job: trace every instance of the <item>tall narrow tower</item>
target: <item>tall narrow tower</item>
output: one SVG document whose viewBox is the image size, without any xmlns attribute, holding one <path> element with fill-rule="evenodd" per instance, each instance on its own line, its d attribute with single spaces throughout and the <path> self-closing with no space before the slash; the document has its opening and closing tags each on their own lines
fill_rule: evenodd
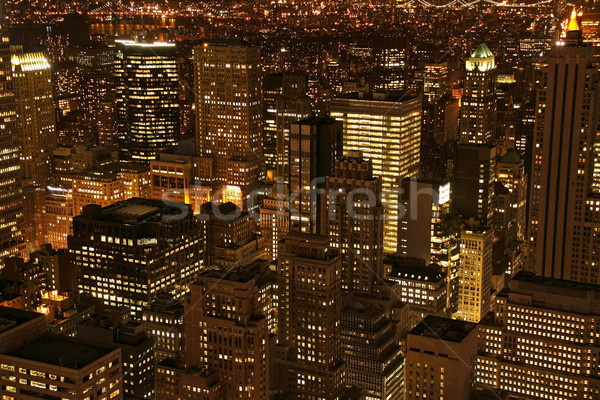
<svg viewBox="0 0 600 400">
<path fill-rule="evenodd" d="M 179 80 L 177 74 L 177 62 L 175 54 L 175 44 L 160 42 L 149 42 L 118 40 L 115 67 L 117 106 L 117 121 L 122 159 L 148 163 L 155 159 L 157 154 L 176 145 L 180 135 L 179 118 Z"/>
<path fill-rule="evenodd" d="M 593 65 L 593 48 L 585 44 L 574 11 L 564 37 L 549 53 L 541 85 L 538 89 L 531 176 L 529 242 L 529 265 L 537 274 L 548 277 L 600 284 L 600 211 L 600 193 L 594 193 L 593 186 L 594 162 L 594 144 L 597 140 L 598 115 L 599 73 Z"/>
<path fill-rule="evenodd" d="M 466 77 L 464 85 L 464 95 L 462 99 L 462 107 L 460 131 L 460 142 L 474 144 L 489 144 L 493 142 L 495 136 L 497 104 L 496 93 L 496 72 L 495 57 L 486 44 L 481 44 L 466 62 Z"/>
<path fill-rule="evenodd" d="M 9 20 L 5 10 L 4 1 L 0 0 L 0 151 L 3 155 L 0 159 L 0 258 L 7 256 L 25 256 L 25 246 L 23 228 L 23 214 L 21 178 L 19 137 L 17 133 L 15 98 L 12 88 L 12 77 L 9 33 Z"/>
<path fill-rule="evenodd" d="M 202 44 L 194 48 L 195 87 L 196 91 L 196 155 L 202 158 L 199 174 L 199 178 L 208 186 L 229 191 L 237 191 L 241 200 L 257 187 L 258 182 L 264 172 L 262 137 L 261 65 L 259 48 L 250 46 L 240 40 L 217 40 Z"/>
</svg>

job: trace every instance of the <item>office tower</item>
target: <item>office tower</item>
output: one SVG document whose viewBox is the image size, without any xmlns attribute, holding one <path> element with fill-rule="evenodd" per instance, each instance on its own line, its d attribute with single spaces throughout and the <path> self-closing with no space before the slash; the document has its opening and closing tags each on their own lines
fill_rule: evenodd
<svg viewBox="0 0 600 400">
<path fill-rule="evenodd" d="M 231 186 L 239 191 L 243 200 L 256 188 L 259 181 L 264 175 L 264 165 L 262 139 L 261 65 L 259 48 L 250 47 L 240 40 L 219 40 L 205 43 L 194 48 L 195 89 L 196 99 L 196 156 L 202 157 L 199 178 L 206 185 L 217 189 Z M 243 208 L 242 200 L 236 204 Z"/>
<path fill-rule="evenodd" d="M 398 209 L 400 182 L 403 178 L 414 175 L 418 172 L 420 160 L 421 126 L 421 101 L 420 97 L 404 96 L 387 96 L 377 95 L 361 98 L 356 94 L 349 94 L 331 100 L 331 116 L 343 122 L 343 151 L 361 151 L 364 158 L 373 162 L 373 174 L 382 179 L 384 214 L 384 252 L 393 253 L 398 250 Z"/>
<path fill-rule="evenodd" d="M 5 398 L 56 398 L 58 393 L 77 399 L 82 399 L 90 393 L 100 393 L 107 398 L 123 399 L 123 386 L 121 381 L 122 369 L 121 352 L 119 348 L 112 346 L 98 346 L 81 339 L 75 339 L 60 335 L 45 335 L 37 339 L 26 343 L 11 351 L 0 354 L 0 362 L 2 366 L 2 374 L 6 379 L 0 391 Z"/>
<path fill-rule="evenodd" d="M 375 74 L 374 81 L 375 83 L 374 88 L 376 92 L 385 93 L 399 93 L 406 89 L 408 80 L 407 73 L 409 50 L 409 45 L 406 37 L 394 36 L 385 36 L 374 44 L 373 48 L 374 58 L 374 70 Z"/>
<path fill-rule="evenodd" d="M 27 253 L 36 252 L 44 242 L 45 235 L 44 214 L 44 209 L 46 193 L 45 187 L 35 186 L 28 186 L 23 188 L 23 201 L 24 219 L 23 228 L 25 239 Z"/>
<path fill-rule="evenodd" d="M 90 134 L 94 138 L 94 143 L 101 144 L 110 144 L 115 142 L 117 138 L 115 134 L 114 127 L 116 97 L 115 76 L 113 72 L 105 73 L 96 72 L 83 74 L 82 79 L 82 106 L 85 113 L 84 114 Z"/>
<path fill-rule="evenodd" d="M 440 63 L 426 63 L 424 69 L 424 96 L 429 103 L 435 103 L 448 92 L 448 62 L 442 62 Z"/>
<path fill-rule="evenodd" d="M 408 334 L 407 343 L 408 352 L 405 360 L 406 380 L 405 400 L 414 400 L 426 398 L 443 400 L 447 399 L 466 400 L 470 399 L 473 361 L 477 351 L 477 324 L 433 316 L 429 316 Z"/>
<path fill-rule="evenodd" d="M 520 272 L 510 281 L 510 287 L 497 296 L 494 312 L 480 324 L 479 347 L 480 351 L 475 361 L 475 385 L 505 390 L 516 398 L 531 399 L 551 398 L 562 400 L 579 398 L 592 399 L 600 397 L 600 389 L 597 382 L 599 373 L 598 362 L 597 333 L 600 305 L 597 294 L 600 286 L 537 276 L 530 272 Z"/>
<path fill-rule="evenodd" d="M 458 309 L 455 315 L 458 319 L 478 323 L 490 310 L 492 267 L 493 229 L 485 227 L 465 227 L 462 231 L 461 235 L 460 258 Z"/>
<path fill-rule="evenodd" d="M 158 292 L 167 291 L 178 298 L 183 295 L 202 267 L 202 254 L 203 242 L 198 221 L 194 217 L 189 206 L 169 206 L 160 201 L 134 198 L 105 207 L 93 205 L 84 208 L 83 214 L 73 219 L 73 236 L 69 237 L 69 250 L 73 258 L 74 266 L 79 272 L 79 290 L 81 294 L 109 306 L 118 307 L 128 306 L 138 317 Z"/>
<path fill-rule="evenodd" d="M 277 375 L 278 389 L 293 398 L 304 399 L 320 398 L 329 400 L 338 398 L 345 388 L 345 365 L 342 360 L 340 344 L 342 304 L 342 258 L 329 248 L 329 238 L 325 236 L 310 235 L 292 232 L 280 243 L 279 256 L 277 269 L 279 293 L 278 328 L 278 346 L 275 364 Z"/>
<path fill-rule="evenodd" d="M 346 378 L 346 385 L 360 387 L 366 390 L 367 398 L 379 400 L 401 398 L 403 390 L 404 370 L 404 359 L 402 355 L 401 348 L 396 342 L 393 326 L 385 316 L 385 310 L 368 307 L 347 307 L 342 311 L 341 330 L 341 337 L 342 357 L 346 364 L 347 371 Z"/>
<path fill-rule="evenodd" d="M 46 192 L 46 196 L 44 208 L 45 242 L 50 244 L 54 249 L 63 249 L 68 248 L 67 237 L 72 234 L 73 204 L 72 189 L 68 189 L 60 187 L 48 186 Z"/>
<path fill-rule="evenodd" d="M 260 311 L 259 292 L 266 276 L 270 276 L 265 264 L 257 262 L 251 264 L 230 269 L 220 268 L 210 268 L 203 272 L 192 286 L 184 301 L 185 313 L 184 321 L 186 365 L 217 371 L 221 377 L 224 387 L 226 398 L 269 399 L 269 332 L 267 318 Z"/>
<path fill-rule="evenodd" d="M 496 147 L 492 145 L 482 145 L 458 144 L 455 149 L 454 166 L 453 199 L 453 205 L 464 220 L 472 218 L 484 225 L 491 224 L 493 216 L 494 183 L 496 179 Z"/>
<path fill-rule="evenodd" d="M 459 127 L 459 101 L 451 96 L 450 94 L 445 94 L 433 104 L 431 118 L 431 136 L 438 145 L 445 145 L 452 141 L 456 141 L 458 137 Z"/>
<path fill-rule="evenodd" d="M 265 250 L 264 257 L 268 260 L 272 261 L 278 259 L 278 252 L 279 242 L 290 230 L 290 220 L 289 203 L 287 187 L 281 182 L 273 186 L 273 190 L 267 197 L 263 199 L 263 203 L 259 210 L 259 220 L 260 232 L 264 239 L 265 243 Z"/>
<path fill-rule="evenodd" d="M 39 264 L 43 271 L 45 279 L 45 291 L 50 292 L 75 294 L 77 289 L 76 276 L 76 272 L 72 268 L 70 256 L 67 250 L 63 249 L 53 249 L 51 245 L 46 243 L 42 246 L 40 250 L 30 255 L 30 262 Z"/>
<path fill-rule="evenodd" d="M 290 219 L 290 227 L 292 231 L 323 235 L 327 233 L 327 227 L 323 217 L 326 207 L 326 199 L 322 193 L 325 186 L 326 177 L 331 175 L 336 157 L 340 156 L 342 151 L 342 124 L 331 118 L 314 117 L 299 121 L 291 124 L 290 131 L 289 167 Z"/>
<path fill-rule="evenodd" d="M 43 314 L 27 311 L 9 307 L 0 306 L 0 320 L 3 321 L 3 329 L 0 333 L 0 353 L 4 353 L 16 349 L 24 343 L 30 342 L 43 335 L 46 329 L 46 321 Z"/>
<path fill-rule="evenodd" d="M 21 168 L 23 176 L 23 186 L 40 185 L 45 185 L 50 177 L 50 159 L 53 150 L 56 146 L 56 119 L 54 107 L 52 76 L 50 65 L 42 53 L 24 53 L 12 55 L 12 78 L 17 108 L 17 126 L 19 130 L 21 149 Z"/>
<path fill-rule="evenodd" d="M 178 400 L 184 398 L 192 398 L 200 400 L 226 400 L 223 384 L 217 372 L 205 369 L 201 370 L 196 368 L 186 369 L 181 361 L 166 359 L 156 364 L 155 383 L 155 394 L 157 399 L 166 400 Z"/>
<path fill-rule="evenodd" d="M 402 192 L 400 199 L 403 215 L 400 220 L 399 235 L 399 254 L 405 257 L 423 259 L 425 265 L 437 264 L 447 276 L 447 286 L 448 308 L 452 311 L 456 310 L 458 298 L 460 235 L 461 225 L 460 218 L 451 212 L 451 186 L 449 182 L 443 181 L 433 181 L 411 177 L 402 180 Z"/>
<path fill-rule="evenodd" d="M 175 52 L 175 44 L 162 42 L 150 42 L 123 40 L 116 40 L 115 71 L 117 125 L 122 160 L 131 160 L 146 163 L 156 158 L 156 154 L 175 146 L 180 137 L 179 118 L 179 79 L 177 73 L 177 62 Z"/>
<path fill-rule="evenodd" d="M 120 201 L 125 200 L 125 189 L 119 173 L 117 173 L 103 169 L 102 170 L 88 171 L 77 174 L 72 179 L 73 216 L 81 215 L 85 206 L 92 205 L 98 205 L 105 207 Z"/>
<path fill-rule="evenodd" d="M 207 203 L 202 207 L 201 218 L 204 219 L 206 247 L 205 260 L 205 265 L 222 267 L 226 270 L 239 266 L 246 265 L 264 256 L 264 240 L 257 230 L 257 225 L 252 215 L 242 210 L 233 203 L 229 202 L 219 205 L 212 203 Z"/>
<path fill-rule="evenodd" d="M 308 81 L 306 74 L 296 73 L 279 73 L 265 76 L 263 83 L 263 144 L 267 171 L 273 174 L 273 178 L 282 178 L 286 184 L 289 180 L 289 144 L 290 124 L 294 122 L 308 118 L 311 114 L 311 101 L 307 95 Z"/>
<path fill-rule="evenodd" d="M 20 139 L 17 124 L 16 98 L 13 91 L 10 45 L 8 33 L 9 27 L 9 19 L 4 8 L 4 2 L 0 0 L 0 120 L 0 148 L 3 155 L 0 161 L 0 259 L 9 256 L 25 256 L 25 245 L 23 227 L 23 204 L 21 203 L 22 193 L 20 158 Z"/>
<path fill-rule="evenodd" d="M 407 258 L 396 256 L 389 256 L 385 262 L 387 273 L 386 279 L 398 283 L 398 299 L 409 306 L 412 313 L 416 314 L 419 320 L 428 315 L 436 315 L 442 317 L 448 317 L 452 314 L 449 305 L 449 295 L 450 297 L 448 278 L 447 274 L 443 272 L 439 266 L 434 264 L 426 264 L 420 259 Z"/>
<path fill-rule="evenodd" d="M 462 102 L 460 133 L 460 142 L 466 144 L 492 144 L 495 138 L 497 101 L 496 94 L 496 68 L 494 55 L 485 44 L 481 44 L 466 62 L 466 77 L 464 83 L 464 94 L 462 98 Z"/>
<path fill-rule="evenodd" d="M 501 208 L 506 216 L 506 219 L 512 226 L 498 226 L 501 224 L 495 224 L 495 229 L 497 233 L 503 231 L 508 242 L 517 240 L 524 241 L 526 236 L 527 200 L 527 187 L 528 179 L 524 166 L 524 162 L 514 149 L 509 149 L 502 158 L 497 161 L 497 182 L 502 185 L 507 192 L 507 200 L 506 207 Z"/>
<path fill-rule="evenodd" d="M 119 175 L 123 182 L 123 191 L 124 189 L 123 197 L 125 200 L 133 197 L 146 198 L 151 198 L 151 171 L 149 166 L 145 164 L 131 163 L 119 163 Z"/>
<path fill-rule="evenodd" d="M 142 316 L 141 320 L 147 336 L 152 337 L 154 341 L 153 351 L 154 353 L 154 359 L 157 364 L 166 359 L 179 359 L 183 357 L 183 304 L 174 298 L 170 293 L 164 292 L 160 292 L 152 302 L 142 312 Z"/>
<path fill-rule="evenodd" d="M 361 153 L 351 154 L 335 159 L 333 175 L 326 178 L 327 206 L 327 219 L 330 241 L 330 246 L 342 255 L 342 288 L 346 291 L 368 293 L 372 292 L 374 285 L 379 285 L 384 276 L 383 259 L 383 207 L 381 203 L 381 179 L 373 176 L 372 162 L 363 159 Z"/>
<path fill-rule="evenodd" d="M 574 14 L 564 39 L 549 52 L 547 59 L 548 66 L 543 70 L 543 85 L 538 89 L 529 204 L 529 267 L 541 276 L 600 284 L 600 260 L 598 231 L 598 192 L 593 190 L 594 156 L 594 144 L 597 139 L 598 114 L 596 110 L 598 102 L 598 71 L 592 64 L 593 48 L 585 45 Z"/>
<path fill-rule="evenodd" d="M 144 327 L 138 322 L 130 321 L 120 324 L 111 323 L 110 318 L 94 315 L 77 325 L 77 337 L 86 339 L 87 343 L 103 346 L 120 347 L 123 367 L 123 391 L 125 396 L 137 399 L 147 399 L 154 398 L 154 364 L 153 339 L 145 334 Z"/>
</svg>

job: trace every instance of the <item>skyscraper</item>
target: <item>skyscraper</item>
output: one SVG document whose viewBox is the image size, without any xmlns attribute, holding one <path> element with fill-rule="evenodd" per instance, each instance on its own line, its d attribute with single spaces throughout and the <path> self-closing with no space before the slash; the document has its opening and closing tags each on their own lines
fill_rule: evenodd
<svg viewBox="0 0 600 400">
<path fill-rule="evenodd" d="M 441 63 L 429 63 L 425 65 L 424 72 L 424 95 L 429 103 L 433 103 L 440 99 L 448 90 L 448 62 L 443 62 Z"/>
<path fill-rule="evenodd" d="M 496 147 L 492 145 L 480 144 L 458 144 L 455 149 L 454 165 L 453 200 L 453 205 L 464 219 L 472 218 L 484 225 L 491 224 L 493 216 L 494 184 L 496 180 Z"/>
<path fill-rule="evenodd" d="M 15 96 L 13 92 L 10 44 L 8 33 L 9 27 L 9 19 L 4 8 L 4 1 L 0 0 L 0 150 L 3 155 L 0 161 L 0 259 L 6 256 L 25 256 L 25 247 L 23 227 L 23 206 L 21 201 L 22 193 L 20 158 L 20 140 L 17 128 L 17 115 L 15 105 Z"/>
<path fill-rule="evenodd" d="M 260 262 L 255 262 L 248 265 L 227 269 L 223 268 L 209 269 L 202 273 L 185 298 L 184 309 L 185 352 L 187 365 L 219 371 L 225 390 L 225 398 L 234 399 L 265 400 L 269 399 L 269 333 L 267 317 L 262 314 L 259 300 L 261 288 L 270 275 L 267 266 Z"/>
<path fill-rule="evenodd" d="M 341 155 L 342 131 L 342 124 L 334 119 L 313 117 L 292 124 L 290 130 L 289 169 L 289 191 L 291 198 L 290 227 L 291 231 L 323 235 L 327 234 L 326 222 L 322 215 L 325 211 L 326 205 L 326 198 L 321 192 L 325 187 L 326 177 L 331 175 L 336 157 Z"/>
<path fill-rule="evenodd" d="M 84 295 L 108 306 L 130 308 L 132 312 L 140 316 L 143 308 L 148 306 L 158 292 L 167 291 L 177 298 L 182 297 L 201 269 L 203 244 L 199 223 L 193 215 L 190 207 L 179 208 L 165 205 L 162 201 L 134 198 L 105 207 L 91 205 L 84 208 L 83 214 L 73 219 L 73 236 L 69 236 L 69 250 L 73 257 L 73 263 L 79 274 L 79 292 Z"/>
<path fill-rule="evenodd" d="M 510 287 L 496 297 L 494 311 L 480 325 L 479 344 L 474 369 L 476 386 L 506 390 L 515 398 L 532 399 L 552 398 L 557 400 L 578 399 L 600 399 L 598 356 L 598 326 L 600 319 L 600 286 L 537 276 L 530 272 L 520 272 L 510 281 Z"/>
<path fill-rule="evenodd" d="M 462 106 L 460 132 L 460 143 L 483 144 L 493 143 L 495 137 L 497 100 L 496 95 L 496 72 L 495 57 L 486 44 L 481 44 L 466 62 L 466 76 L 464 86 L 464 94 L 462 98 Z"/>
<path fill-rule="evenodd" d="M 16 98 L 17 110 L 17 125 L 20 133 L 21 143 L 21 168 L 23 175 L 23 187 L 37 185 L 42 186 L 46 184 L 50 176 L 50 159 L 57 142 L 51 66 L 42 53 L 24 53 L 13 55 L 11 59 L 13 74 L 13 87 Z"/>
<path fill-rule="evenodd" d="M 242 202 L 257 185 L 264 173 L 262 139 L 261 63 L 259 48 L 251 47 L 239 40 L 218 40 L 209 42 L 194 48 L 196 107 L 196 156 L 201 157 L 199 177 L 204 185 L 217 189 L 239 192 L 242 200 L 237 205 L 244 209 Z"/>
<path fill-rule="evenodd" d="M 117 48 L 115 61 L 117 124 L 121 154 L 121 159 L 138 161 L 147 163 L 156 158 L 156 154 L 173 147 L 180 138 L 179 122 L 179 83 L 175 50 L 175 44 L 159 42 L 116 40 Z"/>
<path fill-rule="evenodd" d="M 285 183 L 289 181 L 289 145 L 290 123 L 307 118 L 311 115 L 311 104 L 310 99 L 307 95 L 307 75 L 298 73 L 286 73 L 284 74 L 274 74 L 266 76 L 263 83 L 263 114 L 264 134 L 263 141 L 267 171 L 275 177 L 281 177 Z"/>
<path fill-rule="evenodd" d="M 458 310 L 454 315 L 459 319 L 477 323 L 490 311 L 492 263 L 493 229 L 489 228 L 475 227 L 465 227 L 461 234 L 460 259 L 460 271 L 459 276 L 460 280 L 458 302 Z"/>
<path fill-rule="evenodd" d="M 342 259 L 337 253 L 329 249 L 329 238 L 325 236 L 311 235 L 300 233 L 290 233 L 280 244 L 277 270 L 279 290 L 279 308 L 277 369 L 279 389 L 291 397 L 306 400 L 318 398 L 329 400 L 337 399 L 345 389 L 345 365 L 341 357 L 340 339 L 341 331 L 342 297 Z"/>
<path fill-rule="evenodd" d="M 335 160 L 334 173 L 326 180 L 327 204 L 327 214 L 331 249 L 335 249 L 342 255 L 343 261 L 342 283 L 344 291 L 360 292 L 365 295 L 371 293 L 374 285 L 380 284 L 384 275 L 383 260 L 383 207 L 381 203 L 381 179 L 373 176 L 372 165 L 370 161 L 363 159 L 360 153 L 351 153 Z"/>
<path fill-rule="evenodd" d="M 451 212 L 451 187 L 450 182 L 442 181 L 433 181 L 411 177 L 402 181 L 402 192 L 400 200 L 405 215 L 400 219 L 399 234 L 399 254 L 405 256 L 424 260 L 425 265 L 438 264 L 447 275 L 447 289 L 448 309 L 455 312 L 458 300 L 460 241 L 461 220 L 459 216 Z"/>
<path fill-rule="evenodd" d="M 574 11 L 564 39 L 552 48 L 548 55 L 537 97 L 537 108 L 535 125 L 529 206 L 529 267 L 542 276 L 600 284 L 600 220 L 598 211 L 600 203 L 599 193 L 593 189 L 594 157 L 594 144 L 597 139 L 598 122 L 599 74 L 592 62 L 593 48 L 585 44 Z"/>
<path fill-rule="evenodd" d="M 371 97 L 362 97 L 355 93 L 331 100 L 331 116 L 343 122 L 343 152 L 360 151 L 365 159 L 371 160 L 373 164 L 373 175 L 382 178 L 383 201 L 385 217 L 384 224 L 384 252 L 389 253 L 397 252 L 398 236 L 398 210 L 400 183 L 403 178 L 416 175 L 419 170 L 421 134 L 421 98 L 410 96 L 388 96 L 376 94 Z"/>
</svg>

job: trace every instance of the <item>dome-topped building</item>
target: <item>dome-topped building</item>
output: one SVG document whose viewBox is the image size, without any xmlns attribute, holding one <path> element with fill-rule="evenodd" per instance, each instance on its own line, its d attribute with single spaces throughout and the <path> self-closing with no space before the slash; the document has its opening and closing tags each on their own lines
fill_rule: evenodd
<svg viewBox="0 0 600 400">
<path fill-rule="evenodd" d="M 496 119 L 496 72 L 495 57 L 486 44 L 481 44 L 477 48 L 465 62 L 466 72 L 464 87 L 464 95 L 462 101 L 460 139 L 461 143 L 478 144 L 488 144 L 493 143 L 495 135 Z"/>
</svg>

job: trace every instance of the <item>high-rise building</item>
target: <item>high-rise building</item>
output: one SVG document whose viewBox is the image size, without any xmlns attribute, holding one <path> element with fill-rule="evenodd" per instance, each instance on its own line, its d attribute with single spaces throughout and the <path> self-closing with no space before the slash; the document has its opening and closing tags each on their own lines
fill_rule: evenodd
<svg viewBox="0 0 600 400">
<path fill-rule="evenodd" d="M 387 279 L 398 283 L 398 299 L 409 306 L 412 312 L 420 319 L 428 315 L 436 315 L 442 317 L 448 317 L 451 315 L 448 300 L 449 294 L 448 276 L 436 265 L 426 265 L 422 260 L 391 256 L 386 261 L 386 268 L 389 264 L 389 271 L 387 275 Z"/>
<path fill-rule="evenodd" d="M 393 326 L 386 317 L 383 309 L 367 307 L 346 307 L 342 313 L 341 328 L 342 334 L 341 339 L 342 355 L 347 367 L 346 385 L 364 388 L 368 399 L 379 400 L 401 398 L 404 384 L 404 360 L 401 350 L 395 339 L 395 334 Z"/>
<path fill-rule="evenodd" d="M 73 216 L 81 215 L 85 206 L 94 204 L 105 207 L 120 201 L 125 200 L 125 189 L 120 174 L 104 169 L 100 170 L 88 171 L 75 175 L 72 180 Z"/>
<path fill-rule="evenodd" d="M 242 210 L 230 201 L 220 205 L 212 203 L 203 204 L 201 216 L 206 219 L 204 223 L 206 244 L 205 261 L 205 266 L 218 266 L 227 270 L 238 266 L 247 265 L 264 256 L 264 240 L 257 230 L 257 225 L 251 214 Z"/>
<path fill-rule="evenodd" d="M 343 122 L 343 148 L 345 153 L 352 151 L 361 151 L 364 158 L 372 162 L 374 175 L 382 179 L 384 214 L 384 252 L 395 253 L 398 249 L 398 215 L 400 183 L 403 178 L 416 175 L 419 169 L 420 159 L 421 127 L 421 98 L 411 96 L 388 96 L 375 94 L 371 97 L 361 98 L 355 93 L 342 96 L 331 100 L 331 116 Z"/>
<path fill-rule="evenodd" d="M 57 394 L 61 393 L 64 398 L 83 399 L 91 393 L 99 393 L 108 398 L 118 400 L 124 398 L 121 378 L 123 371 L 121 351 L 117 346 L 100 346 L 88 343 L 86 340 L 70 338 L 62 335 L 44 335 L 13 350 L 0 355 L 1 371 L 5 382 L 0 389 L 0 395 L 6 398 L 57 398 Z"/>
<path fill-rule="evenodd" d="M 262 314 L 259 299 L 260 289 L 270 275 L 264 263 L 257 262 L 231 269 L 219 268 L 210 268 L 203 272 L 192 286 L 184 302 L 185 311 L 184 328 L 186 341 L 185 348 L 186 365 L 217 371 L 221 376 L 225 392 L 226 398 L 269 400 L 269 333 L 267 317 Z"/>
<path fill-rule="evenodd" d="M 502 185 L 508 193 L 507 197 L 508 201 L 506 205 L 502 209 L 512 227 L 495 225 L 495 232 L 504 231 L 504 235 L 507 241 L 513 241 L 515 240 L 524 241 L 526 236 L 527 226 L 527 174 L 525 173 L 524 162 L 514 149 L 509 149 L 502 158 L 497 161 L 497 171 L 496 175 L 498 183 Z M 498 207 L 494 213 L 498 214 Z"/>
<path fill-rule="evenodd" d="M 599 75 L 592 61 L 594 50 L 584 42 L 574 13 L 568 27 L 566 37 L 549 52 L 537 96 L 537 107 L 535 125 L 529 206 L 529 267 L 541 276 L 600 284 L 600 244 L 598 207 L 600 203 L 598 192 L 593 190 L 594 156 L 594 144 L 597 140 Z"/>
<path fill-rule="evenodd" d="M 182 360 L 166 359 L 156 364 L 155 381 L 155 390 L 156 398 L 164 400 L 178 400 L 184 398 L 193 398 L 199 400 L 226 400 L 223 384 L 219 376 L 218 372 L 206 369 L 192 368 L 186 369 Z"/>
<path fill-rule="evenodd" d="M 287 187 L 281 182 L 274 185 L 271 193 L 264 199 L 259 211 L 260 227 L 260 232 L 265 241 L 265 252 L 264 257 L 268 260 L 272 261 L 278 259 L 278 252 L 279 242 L 290 230 L 290 224 L 289 201 L 287 194 Z"/>
<path fill-rule="evenodd" d="M 402 181 L 402 192 L 400 199 L 403 210 L 403 215 L 400 220 L 399 237 L 399 254 L 405 257 L 421 259 L 425 265 L 437 264 L 447 276 L 447 285 L 448 309 L 456 311 L 458 297 L 460 232 L 461 228 L 460 218 L 451 212 L 451 184 L 446 181 L 433 181 L 411 177 Z"/>
<path fill-rule="evenodd" d="M 278 390 L 292 397 L 305 400 L 317 398 L 331 400 L 339 398 L 345 388 L 345 365 L 342 359 L 340 343 L 342 306 L 342 258 L 329 248 L 329 237 L 292 232 L 280 244 L 277 270 L 279 291 L 278 330 L 278 342 L 276 360 Z"/>
<path fill-rule="evenodd" d="M 121 324 L 114 324 L 106 317 L 94 315 L 77 325 L 77 337 L 85 338 L 87 342 L 95 345 L 120 347 L 123 366 L 122 377 L 125 396 L 137 399 L 147 399 L 154 398 L 154 364 L 153 339 L 145 333 L 143 325 L 136 321 L 127 321 Z"/>
<path fill-rule="evenodd" d="M 257 186 L 264 170 L 262 139 L 261 61 L 259 48 L 251 47 L 239 40 L 217 40 L 208 42 L 194 48 L 196 111 L 196 156 L 202 157 L 199 178 L 205 185 L 219 189 L 237 189 L 241 194 L 241 201 L 237 205 L 244 208 L 242 203 Z"/>
<path fill-rule="evenodd" d="M 23 186 L 40 185 L 45 185 L 50 177 L 51 166 L 50 161 L 53 150 L 56 146 L 57 141 L 56 134 L 56 116 L 54 106 L 51 66 L 42 53 L 24 53 L 11 55 L 13 87 L 16 99 L 17 111 L 17 121 L 21 142 L 21 168 L 23 175 Z"/>
<path fill-rule="evenodd" d="M 495 138 L 497 102 L 496 91 L 496 72 L 495 57 L 486 44 L 481 44 L 466 62 L 466 76 L 464 84 L 464 93 L 462 99 L 460 134 L 460 142 L 474 144 L 492 144 Z"/>
<path fill-rule="evenodd" d="M 175 299 L 170 293 L 164 292 L 159 292 L 147 308 L 142 311 L 142 321 L 146 334 L 154 339 L 153 351 L 154 353 L 154 359 L 157 364 L 166 359 L 172 359 L 174 360 L 183 358 L 183 305 L 181 301 Z"/>
<path fill-rule="evenodd" d="M 598 295 L 600 286 L 537 276 L 530 272 L 520 272 L 510 282 L 510 286 L 496 297 L 494 312 L 479 325 L 479 349 L 474 368 L 476 385 L 508 391 L 514 398 L 527 399 L 541 399 L 550 398 L 559 400 L 576 399 L 595 399 L 600 397 L 600 386 L 598 382 L 600 371 L 598 364 L 599 351 L 597 346 L 600 318 L 600 299 Z"/>
<path fill-rule="evenodd" d="M 492 223 L 494 208 L 494 184 L 496 180 L 496 147 L 492 145 L 486 145 L 458 144 L 455 149 L 454 166 L 454 178 L 452 194 L 452 203 L 460 215 L 465 219 L 473 218 L 485 225 Z"/>
<path fill-rule="evenodd" d="M 459 286 L 458 309 L 455 315 L 458 319 L 477 323 L 490 311 L 492 292 L 491 282 L 492 274 L 493 229 L 484 227 L 465 227 L 461 232 Z"/>
<path fill-rule="evenodd" d="M 408 40 L 404 37 L 398 36 L 384 36 L 373 45 L 375 78 L 374 76 L 374 87 L 376 92 L 385 93 L 399 93 L 406 89 L 408 80 L 407 72 L 409 63 L 409 56 L 410 52 Z"/>
<path fill-rule="evenodd" d="M 203 242 L 200 227 L 189 206 L 174 207 L 157 200 L 133 198 L 104 208 L 98 205 L 91 205 L 83 208 L 83 214 L 73 219 L 73 236 L 69 236 L 69 250 L 72 255 L 74 266 L 78 271 L 78 291 L 84 295 L 108 306 L 119 307 L 128 306 L 134 314 L 140 316 L 143 308 L 148 306 L 158 292 L 167 291 L 178 298 L 184 295 L 202 267 Z"/>
<path fill-rule="evenodd" d="M 267 169 L 269 173 L 273 174 L 273 178 L 281 178 L 287 183 L 289 179 L 289 147 L 290 123 L 308 118 L 311 114 L 311 101 L 307 95 L 308 81 L 306 74 L 294 73 L 281 73 L 265 76 L 263 84 L 263 144 Z"/>
<path fill-rule="evenodd" d="M 408 334 L 407 343 L 408 352 L 405 361 L 406 385 L 405 400 L 436 399 L 469 400 L 471 393 L 471 382 L 473 377 L 472 366 L 477 350 L 477 337 L 478 331 L 474 323 L 460 321 L 432 316 L 428 316 Z"/>
<path fill-rule="evenodd" d="M 424 71 L 424 95 L 429 103 L 435 103 L 448 92 L 448 62 L 442 62 L 440 63 L 431 63 L 425 64 Z"/>
<path fill-rule="evenodd" d="M 17 128 L 17 119 L 16 100 L 13 90 L 10 44 L 8 33 L 9 27 L 9 20 L 4 7 L 4 1 L 0 1 L 0 147 L 3 156 L 0 160 L 0 259 L 9 256 L 25 256 L 25 246 L 23 226 L 24 220 L 22 199 L 22 185 L 21 180 L 22 173 L 20 165 L 20 138 Z"/>
<path fill-rule="evenodd" d="M 116 40 L 117 46 L 115 60 L 116 94 L 117 124 L 122 160 L 130 160 L 147 163 L 156 158 L 156 154 L 175 146 L 180 137 L 179 100 L 179 79 L 177 73 L 177 61 L 175 51 L 175 44 L 162 42 L 151 42 L 124 40 Z"/>
<path fill-rule="evenodd" d="M 362 158 L 360 154 L 350 154 L 339 158 L 335 161 L 333 175 L 326 178 L 327 203 L 327 225 L 329 230 L 330 246 L 342 255 L 343 262 L 342 271 L 342 286 L 345 291 L 349 290 L 355 292 L 370 293 L 374 285 L 379 284 L 384 275 L 383 260 L 383 207 L 381 203 L 381 179 L 373 176 L 373 170 L 371 162 Z"/>
<path fill-rule="evenodd" d="M 290 206 L 290 229 L 295 232 L 300 232 L 323 235 L 327 235 L 327 228 L 325 219 L 323 215 L 326 207 L 326 199 L 322 192 L 325 187 L 326 177 L 332 175 L 335 157 L 341 156 L 342 136 L 342 124 L 334 119 L 328 118 L 313 117 L 291 124 L 290 132 L 289 167 L 289 192 L 291 197 Z"/>
</svg>

